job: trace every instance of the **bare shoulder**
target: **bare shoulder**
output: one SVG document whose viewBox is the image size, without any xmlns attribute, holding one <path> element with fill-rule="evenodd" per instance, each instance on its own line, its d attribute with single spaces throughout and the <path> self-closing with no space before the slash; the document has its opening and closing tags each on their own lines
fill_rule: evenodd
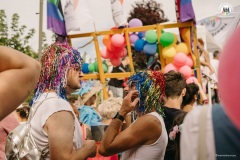
<svg viewBox="0 0 240 160">
<path fill-rule="evenodd" d="M 69 111 L 58 111 L 60 112 L 56 112 L 51 115 L 46 122 L 44 128 L 44 130 L 48 133 L 55 130 L 55 131 L 58 130 L 67 130 L 72 128 L 73 126 L 74 128 L 74 118 L 73 114 Z"/>
</svg>

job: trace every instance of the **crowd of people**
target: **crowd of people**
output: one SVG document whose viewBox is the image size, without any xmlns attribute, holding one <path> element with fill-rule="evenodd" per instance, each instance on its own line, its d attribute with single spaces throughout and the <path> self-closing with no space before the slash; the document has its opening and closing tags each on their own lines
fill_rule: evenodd
<svg viewBox="0 0 240 160">
<path fill-rule="evenodd" d="M 170 71 L 164 74 L 159 70 L 147 70 L 135 73 L 129 77 L 123 89 L 123 80 L 111 79 L 109 83 L 109 89 L 113 91 L 113 96 L 102 102 L 98 100 L 99 93 L 104 86 L 97 81 L 90 80 L 84 81 L 81 69 L 82 59 L 79 52 L 71 47 L 65 42 L 56 42 L 46 49 L 42 55 L 40 63 L 20 52 L 0 45 L 0 102 L 0 160 L 5 158 L 5 143 L 8 135 L 17 125 L 26 123 L 31 112 L 35 111 L 29 122 L 31 126 L 31 134 L 37 147 L 41 152 L 41 159 L 59 159 L 63 160 L 76 159 L 98 159 L 103 158 L 129 160 L 144 160 L 149 159 L 170 160 L 221 159 L 220 155 L 231 155 L 233 159 L 240 159 L 240 131 L 231 121 L 220 104 L 212 106 L 208 105 L 196 106 L 197 100 L 201 99 L 201 104 L 208 104 L 208 99 L 204 90 L 205 86 L 196 82 L 187 84 L 185 78 L 180 72 Z M 209 54 L 204 48 L 204 42 L 198 38 L 200 54 L 200 59 L 203 71 L 203 79 L 213 74 L 214 86 L 212 87 L 214 92 L 214 102 L 219 103 L 217 86 L 218 82 L 217 77 L 219 52 L 214 52 L 214 64 L 210 64 Z M 113 73 L 125 72 L 130 60 L 126 56 L 121 65 L 113 69 Z M 22 103 L 33 89 L 34 94 L 29 106 Z M 93 131 L 97 127 L 100 132 L 96 141 Z"/>
</svg>

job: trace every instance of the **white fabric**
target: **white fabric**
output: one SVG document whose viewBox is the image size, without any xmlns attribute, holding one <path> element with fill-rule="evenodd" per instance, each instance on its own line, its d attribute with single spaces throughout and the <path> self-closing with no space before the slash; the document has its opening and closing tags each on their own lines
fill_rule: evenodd
<svg viewBox="0 0 240 160">
<path fill-rule="evenodd" d="M 211 76 L 211 77 L 213 81 L 211 85 L 211 88 L 217 88 L 216 83 L 218 83 L 218 74 L 219 60 L 215 59 L 212 59 L 211 62 L 211 64 L 215 71 Z"/>
<path fill-rule="evenodd" d="M 36 101 L 33 107 L 35 107 L 44 99 L 50 97 L 55 97 L 45 101 L 37 110 L 34 116 L 31 121 L 31 130 L 32 134 L 37 146 L 42 150 L 49 146 L 48 137 L 47 133 L 45 132 L 43 128 L 46 122 L 51 115 L 57 112 L 62 111 L 67 111 L 72 113 L 74 117 L 75 121 L 74 122 L 74 135 L 73 139 L 74 149 L 78 149 L 82 147 L 83 145 L 82 134 L 83 136 L 78 120 L 75 115 L 71 106 L 67 101 L 63 99 L 58 97 L 56 93 L 50 92 L 52 93 L 43 93 L 40 98 Z M 49 159 L 49 154 L 47 159 Z"/>
<path fill-rule="evenodd" d="M 201 108 L 204 107 L 209 107 L 207 106 L 197 106 L 187 114 L 184 120 L 183 124 L 183 128 L 180 139 L 180 159 L 183 160 L 197 160 L 198 146 L 199 126 L 199 117 L 201 112 Z M 213 110 L 209 109 L 207 114 L 207 120 L 206 131 L 207 131 L 205 139 L 206 139 L 207 155 L 208 158 L 205 160 L 215 160 L 216 158 L 215 144 L 213 132 L 212 117 L 212 111 Z"/>
<path fill-rule="evenodd" d="M 165 153 L 167 144 L 168 142 L 168 137 L 163 119 L 159 114 L 155 112 L 148 113 L 154 116 L 159 119 L 160 122 L 162 127 L 162 132 L 159 138 L 155 143 L 148 145 L 144 145 L 131 149 L 127 151 L 123 152 L 122 160 L 159 160 L 163 160 L 164 158 Z M 134 152 L 129 158 L 129 156 L 131 152 L 135 151 Z"/>
<path fill-rule="evenodd" d="M 127 19 L 126 21 L 123 11 L 122 6 L 120 2 L 120 0 L 111 0 L 111 4 L 112 14 L 115 24 L 117 27 L 124 25 L 128 24 L 127 23 Z"/>
</svg>

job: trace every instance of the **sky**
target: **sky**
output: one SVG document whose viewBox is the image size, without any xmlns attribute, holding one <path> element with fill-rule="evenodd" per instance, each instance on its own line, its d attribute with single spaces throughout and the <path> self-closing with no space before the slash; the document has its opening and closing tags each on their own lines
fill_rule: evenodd
<svg viewBox="0 0 240 160">
<path fill-rule="evenodd" d="M 36 31 L 36 33 L 30 44 L 36 52 L 38 49 L 38 41 L 39 19 L 39 12 L 40 0 L 0 0 L 0 9 L 4 9 L 7 15 L 7 19 L 9 24 L 11 22 L 11 18 L 14 13 L 17 13 L 20 17 L 20 25 L 26 25 L 28 29 L 34 28 Z M 108 30 L 114 26 L 114 24 L 111 13 L 110 0 L 80 0 L 80 4 L 89 3 L 89 13 L 92 15 L 93 19 L 89 20 L 85 19 L 86 23 L 85 23 L 80 26 L 81 30 L 79 33 L 83 33 L 90 32 L 94 31 L 94 27 L 93 22 L 94 22 L 97 31 Z M 235 6 L 240 5 L 240 0 L 192 0 L 193 6 L 197 20 L 200 20 L 216 13 L 219 12 L 219 6 L 224 3 L 230 4 L 234 7 Z M 172 22 L 176 21 L 175 14 L 175 0 L 155 0 L 162 4 L 162 8 L 167 18 Z M 52 43 L 51 42 L 52 31 L 47 30 L 46 15 L 46 1 L 48 0 L 43 0 L 43 31 L 47 34 L 48 43 Z M 123 5 L 126 18 L 132 8 L 132 4 L 137 1 L 142 1 L 140 0 L 124 0 Z M 83 39 L 79 40 L 73 41 L 73 47 L 77 48 L 84 45 L 89 39 Z M 86 50 L 89 52 L 94 52 L 94 47 L 91 45 L 88 46 L 81 50 L 83 51 Z M 84 18 L 80 17 L 84 22 Z"/>
</svg>

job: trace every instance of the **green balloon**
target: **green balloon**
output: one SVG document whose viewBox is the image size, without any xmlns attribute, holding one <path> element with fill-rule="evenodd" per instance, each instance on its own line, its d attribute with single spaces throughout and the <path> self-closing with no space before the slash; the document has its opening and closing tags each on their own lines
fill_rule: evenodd
<svg viewBox="0 0 240 160">
<path fill-rule="evenodd" d="M 108 69 L 108 67 L 106 63 L 103 63 L 103 67 L 104 73 L 107 73 Z"/>
<path fill-rule="evenodd" d="M 150 30 L 146 32 L 145 37 L 147 42 L 150 43 L 156 43 L 157 39 L 157 34 L 154 30 Z"/>
<path fill-rule="evenodd" d="M 98 62 L 97 61 L 93 63 L 94 65 L 94 69 L 97 73 L 98 71 Z"/>
<path fill-rule="evenodd" d="M 162 35 L 160 37 L 160 44 L 164 47 L 170 46 L 174 41 L 174 35 L 172 33 L 168 32 L 166 32 L 162 33 Z"/>
<path fill-rule="evenodd" d="M 91 71 L 91 73 L 95 71 L 95 68 L 94 63 L 92 63 L 88 65 L 88 69 L 90 73 Z"/>
</svg>

